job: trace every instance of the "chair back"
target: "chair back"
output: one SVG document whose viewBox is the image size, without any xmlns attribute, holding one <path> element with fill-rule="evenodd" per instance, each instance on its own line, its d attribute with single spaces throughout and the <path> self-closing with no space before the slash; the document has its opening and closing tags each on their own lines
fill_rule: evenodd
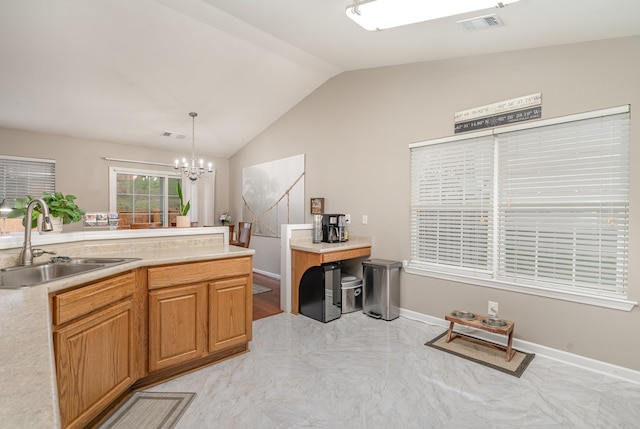
<svg viewBox="0 0 640 429">
<path fill-rule="evenodd" d="M 249 247 L 251 235 L 251 228 L 252 224 L 249 222 L 239 222 L 238 225 L 237 235 L 238 239 L 231 244 L 247 248 Z"/>
</svg>

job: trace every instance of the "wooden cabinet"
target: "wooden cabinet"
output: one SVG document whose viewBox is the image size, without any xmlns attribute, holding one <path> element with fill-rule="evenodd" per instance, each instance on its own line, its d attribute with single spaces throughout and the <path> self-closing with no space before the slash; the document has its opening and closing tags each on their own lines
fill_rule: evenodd
<svg viewBox="0 0 640 429">
<path fill-rule="evenodd" d="M 251 340 L 252 330 L 252 269 L 250 256 L 230 259 L 154 267 L 148 269 L 149 309 L 149 373 L 192 361 L 235 346 L 246 344 Z"/>
<path fill-rule="evenodd" d="M 154 371 L 202 357 L 207 353 L 206 343 L 207 303 L 206 288 L 208 284 L 198 284 L 153 290 L 149 292 L 149 371 Z"/>
<path fill-rule="evenodd" d="M 229 279 L 215 281 L 209 284 L 209 353 L 229 347 L 248 342 L 250 331 L 252 315 L 252 285 L 248 275 Z"/>
<path fill-rule="evenodd" d="M 54 347 L 62 427 L 83 427 L 131 386 L 138 379 L 138 335 L 136 307 L 134 303 L 135 274 L 129 273 L 77 289 L 52 296 Z"/>
<path fill-rule="evenodd" d="M 203 366 L 246 352 L 252 336 L 252 257 L 246 256 L 233 258 L 144 268 L 69 290 L 52 293 L 50 297 L 56 370 L 62 428 L 77 428 L 95 424 L 103 412 L 130 391 L 148 386 Z"/>
</svg>

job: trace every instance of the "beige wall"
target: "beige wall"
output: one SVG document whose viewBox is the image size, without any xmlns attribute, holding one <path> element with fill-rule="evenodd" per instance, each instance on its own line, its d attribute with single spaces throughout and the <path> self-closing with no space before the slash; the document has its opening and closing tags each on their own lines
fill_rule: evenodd
<svg viewBox="0 0 640 429">
<path fill-rule="evenodd" d="M 373 257 L 397 260 L 409 259 L 409 143 L 452 135 L 454 112 L 538 92 L 543 94 L 543 119 L 627 104 L 640 105 L 640 37 L 629 38 L 451 60 L 348 72 L 333 78 L 305 99 L 234 156 L 230 162 L 231 211 L 241 214 L 242 167 L 303 153 L 306 157 L 306 214 L 310 197 L 325 197 L 326 211 L 348 213 L 352 216 L 351 234 L 373 236 Z M 499 302 L 502 317 L 516 321 L 515 336 L 520 339 L 634 369 L 640 371 L 640 310 L 636 307 L 630 312 L 614 310 L 412 275 L 403 274 L 401 282 L 401 304 L 404 308 L 440 318 L 456 307 L 485 313 L 488 300 Z M 640 198 L 640 170 L 631 172 L 630 249 L 629 299 L 640 301 L 640 269 L 632 263 L 639 258 Z M 279 273 L 279 240 L 252 236 L 252 243 L 260 247 L 255 260 L 256 268 Z M 640 163 L 640 121 L 632 119 L 631 165 Z M 362 225 L 361 220 L 366 213 L 369 225 Z"/>
<path fill-rule="evenodd" d="M 78 205 L 87 211 L 103 212 L 108 210 L 108 171 L 110 166 L 115 166 L 148 170 L 173 171 L 171 167 L 116 162 L 103 160 L 107 157 L 152 162 L 169 163 L 185 154 L 160 151 L 153 149 L 119 144 L 13 130 L 0 128 L 0 154 L 5 155 L 52 159 L 56 159 L 56 189 L 63 193 L 76 195 Z M 215 159 L 216 170 L 216 190 L 215 199 L 216 213 L 228 207 L 228 159 Z M 81 222 L 65 226 L 66 231 L 82 230 Z"/>
</svg>

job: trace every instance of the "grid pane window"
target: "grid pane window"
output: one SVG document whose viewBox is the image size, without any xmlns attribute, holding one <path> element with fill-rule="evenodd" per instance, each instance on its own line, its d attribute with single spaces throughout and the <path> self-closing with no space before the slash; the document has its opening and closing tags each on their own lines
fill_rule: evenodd
<svg viewBox="0 0 640 429">
<path fill-rule="evenodd" d="M 115 195 L 111 197 L 115 199 L 115 206 L 120 218 L 120 228 L 126 228 L 135 223 L 160 223 L 164 226 L 170 226 L 172 222 L 175 223 L 175 216 L 179 210 L 179 200 L 177 196 L 177 186 L 181 178 L 153 172 L 118 169 L 114 169 L 111 173 L 112 177 L 112 184 L 115 180 Z"/>
</svg>

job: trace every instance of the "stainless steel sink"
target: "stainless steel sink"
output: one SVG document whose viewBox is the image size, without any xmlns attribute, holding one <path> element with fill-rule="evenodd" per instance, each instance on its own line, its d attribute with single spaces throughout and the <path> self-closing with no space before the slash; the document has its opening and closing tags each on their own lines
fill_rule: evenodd
<svg viewBox="0 0 640 429">
<path fill-rule="evenodd" d="M 105 268 L 131 261 L 138 260 L 138 258 L 53 258 L 50 262 L 35 265 L 1 269 L 0 272 L 0 288 L 5 289 L 16 289 L 33 286 L 86 272 Z"/>
</svg>

